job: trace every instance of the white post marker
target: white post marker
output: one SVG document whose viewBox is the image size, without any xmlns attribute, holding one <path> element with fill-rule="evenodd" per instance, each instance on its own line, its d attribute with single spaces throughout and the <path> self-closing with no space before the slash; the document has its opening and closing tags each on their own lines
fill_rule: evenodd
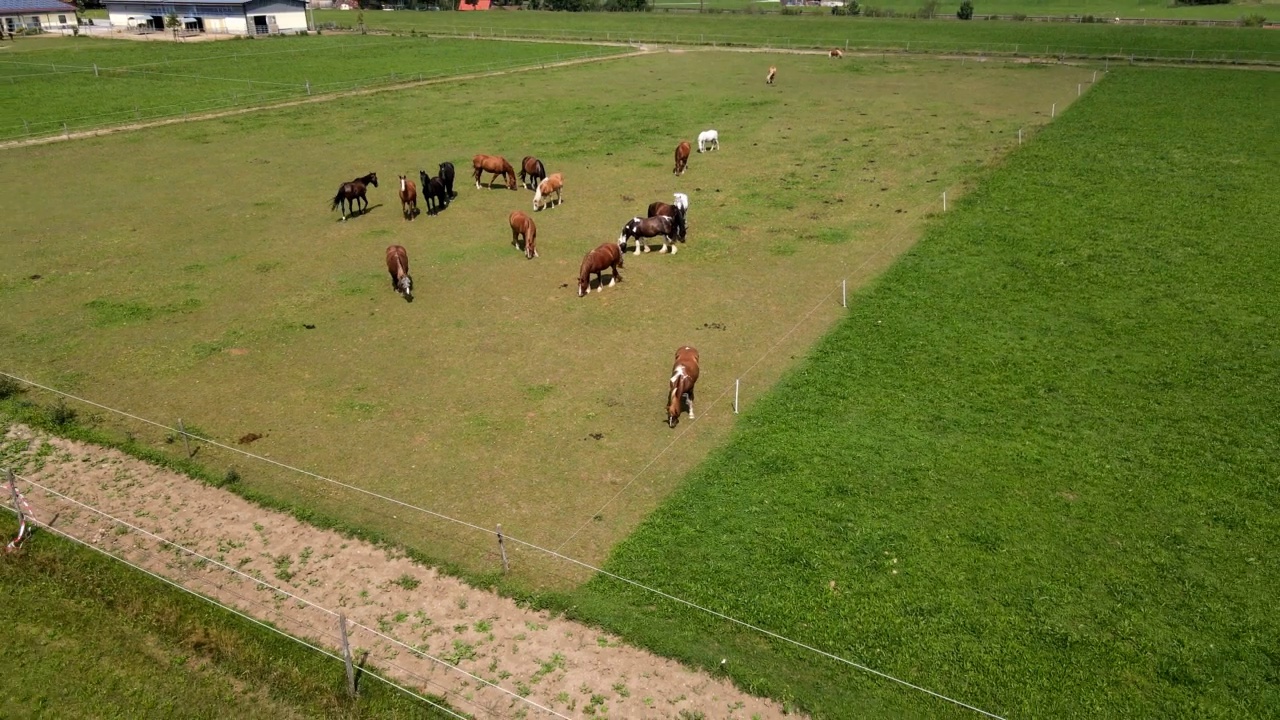
<svg viewBox="0 0 1280 720">
<path fill-rule="evenodd" d="M 1051 111 L 1051 118 L 1056 116 L 1056 104 L 1055 102 L 1052 106 Z"/>
<path fill-rule="evenodd" d="M 1020 146 L 1022 143 L 1022 128 L 1019 128 L 1018 133 L 1018 142 Z"/>
<path fill-rule="evenodd" d="M 942 199 L 943 211 L 945 212 L 947 209 L 947 203 L 946 194 L 945 190 L 942 194 Z"/>
<path fill-rule="evenodd" d="M 740 379 L 735 379 L 734 411 L 735 415 L 739 413 L 739 395 Z"/>
<path fill-rule="evenodd" d="M 354 697 L 356 694 L 356 686 L 352 659 L 347 630 L 347 626 L 344 613 L 339 613 L 339 619 L 340 637 L 344 662 L 347 681 L 347 689 L 350 696 Z"/>
<path fill-rule="evenodd" d="M 1082 84 L 1078 83 L 1077 94 L 1078 98 L 1081 94 L 1082 90 Z"/>
<path fill-rule="evenodd" d="M 847 307 L 847 279 L 842 279 L 842 307 Z"/>
<path fill-rule="evenodd" d="M 1092 80 L 1091 82 L 1096 83 L 1097 74 L 1097 70 L 1093 71 Z"/>
</svg>

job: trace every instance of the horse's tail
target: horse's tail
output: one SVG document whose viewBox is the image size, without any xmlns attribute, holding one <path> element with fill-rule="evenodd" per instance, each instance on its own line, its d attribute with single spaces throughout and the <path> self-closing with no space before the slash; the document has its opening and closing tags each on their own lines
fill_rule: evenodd
<svg viewBox="0 0 1280 720">
<path fill-rule="evenodd" d="M 332 202 L 331 207 L 331 211 L 337 208 L 341 203 L 343 199 L 343 186 L 340 186 Z"/>
<path fill-rule="evenodd" d="M 536 160 L 537 172 L 541 178 L 546 178 L 547 176 L 544 165 L 540 159 Z"/>
</svg>

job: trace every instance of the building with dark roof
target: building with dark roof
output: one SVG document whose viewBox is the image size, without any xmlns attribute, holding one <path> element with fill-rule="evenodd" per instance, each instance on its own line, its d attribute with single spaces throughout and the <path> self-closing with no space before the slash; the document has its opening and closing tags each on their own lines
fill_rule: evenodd
<svg viewBox="0 0 1280 720">
<path fill-rule="evenodd" d="M 18 32 L 36 32 L 55 28 L 72 27 L 77 24 L 74 5 L 56 0 L 0 0 L 0 25 L 9 35 Z"/>
</svg>

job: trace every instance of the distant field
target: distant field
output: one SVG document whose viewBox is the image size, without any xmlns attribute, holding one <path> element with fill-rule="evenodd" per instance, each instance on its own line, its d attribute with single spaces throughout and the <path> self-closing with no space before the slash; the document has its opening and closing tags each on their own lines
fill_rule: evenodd
<svg viewBox="0 0 1280 720">
<path fill-rule="evenodd" d="M 0 676 L 0 691 L 7 717 L 112 718 L 198 718 L 212 720 L 247 718 L 444 718 L 450 716 L 367 677 L 356 700 L 346 698 L 342 662 L 333 660 L 80 546 L 43 533 L 20 554 L 0 553 L 0 584 L 5 596 L 0 608 L 5 650 L 15 659 Z M 11 513 L 0 515 L 0 537 L 11 538 L 16 531 Z"/>
<path fill-rule="evenodd" d="M 15 43 L 0 58 L 0 85 L 7 93 L 0 105 L 0 140 L 63 131 L 64 121 L 70 131 L 104 125 L 249 105 L 411 79 L 440 77 L 556 61 L 574 56 L 607 55 L 622 51 L 611 47 L 574 47 L 561 44 L 507 43 L 357 35 L 328 35 L 198 43 L 139 42 L 90 38 L 45 38 Z"/>
<path fill-rule="evenodd" d="M 851 300 L 848 315 L 793 372 L 745 415 L 733 436 L 612 555 L 610 570 L 1007 717 L 1274 718 L 1280 705 L 1280 616 L 1275 612 L 1280 533 L 1280 309 L 1280 271 L 1272 209 L 1280 205 L 1275 117 L 1280 116 L 1280 77 L 1272 73 L 1124 69 L 1106 79 L 929 228 L 921 242 L 869 289 Z M 788 699 L 824 718 L 973 716 L 945 703 L 599 578 L 575 598 L 584 615 L 630 631 L 631 640 L 728 672 L 744 685 Z"/>
<path fill-rule="evenodd" d="M 834 17 L 829 15 L 794 17 L 771 15 L 727 15 L 666 13 L 441 12 L 366 12 L 367 26 L 401 32 L 416 31 L 494 37 L 522 37 L 551 39 L 759 46 L 794 49 L 844 47 L 853 49 L 942 53 L 1002 53 L 1028 55 L 1129 58 L 1202 59 L 1280 61 L 1280 33 L 1257 28 L 1156 26 L 999 21 L 926 21 L 899 19 Z M 317 21 L 353 25 L 356 18 L 348 11 L 316 11 Z"/>
<path fill-rule="evenodd" d="M 1024 14 L 1030 16 L 1092 16 L 1106 18 L 1198 19 L 1233 20 L 1255 13 L 1274 19 L 1280 17 L 1280 3 L 1273 0 L 1211 5 L 1177 6 L 1166 0 L 975 0 L 974 6 L 977 15 L 1001 15 Z M 718 9 L 744 11 L 749 8 L 755 11 L 777 12 L 781 7 L 779 2 L 764 3 L 753 0 L 705 0 L 701 5 L 706 10 Z M 869 0 L 860 4 L 864 7 L 891 8 L 900 13 L 916 12 L 925 4 L 924 0 Z M 677 1 L 657 0 L 654 5 L 657 10 L 697 10 L 700 6 L 699 2 L 686 0 Z M 939 13 L 953 17 L 960 4 L 959 0 L 947 0 L 939 5 Z M 805 12 L 830 13 L 828 8 L 817 9 L 806 7 Z"/>
</svg>

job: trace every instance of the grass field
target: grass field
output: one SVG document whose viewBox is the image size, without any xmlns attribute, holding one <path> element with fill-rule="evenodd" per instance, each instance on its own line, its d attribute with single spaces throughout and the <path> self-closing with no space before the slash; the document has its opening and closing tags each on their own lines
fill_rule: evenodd
<svg viewBox="0 0 1280 720">
<path fill-rule="evenodd" d="M 1280 578 L 1273 551 L 1280 539 L 1280 401 L 1280 268 L 1271 213 L 1280 201 L 1274 119 L 1280 111 L 1280 79 L 1266 72 L 1119 70 L 987 178 L 881 279 L 851 302 L 849 314 L 803 363 L 743 417 L 730 442 L 711 456 L 612 556 L 610 570 L 1009 717 L 1274 718 L 1280 705 L 1280 630 L 1274 597 Z M 969 716 L 967 712 L 847 668 L 597 579 L 578 598 L 582 613 L 630 632 L 632 640 L 717 668 L 720 660 L 743 685 L 794 700 L 820 717 Z"/>
<path fill-rule="evenodd" d="M 356 700 L 347 699 L 342 664 L 250 624 L 203 601 L 64 540 L 45 534 L 30 542 L 22 555 L 0 554 L 0 587 L 5 588 L 5 602 L 0 604 L 6 651 L 14 659 L 0 676 L 0 693 L 6 717 L 113 718 L 443 718 L 449 716 L 367 677 Z M 17 529 L 8 513 L 0 522 L 2 535 L 10 539 Z"/>
<path fill-rule="evenodd" d="M 1273 18 L 1280 17 L 1280 3 L 1270 0 L 1211 5 L 1176 6 L 1166 0 L 978 0 L 975 4 L 975 13 L 982 15 L 1005 15 L 1050 16 L 1054 17 L 1091 15 L 1102 18 L 1126 18 L 1235 20 L 1245 15 L 1258 14 Z M 779 3 L 762 3 L 755 0 L 683 0 L 674 1 L 657 0 L 653 3 L 655 10 L 697 10 L 700 6 L 706 10 L 777 12 L 781 7 Z M 918 10 L 925 4 L 923 0 L 871 0 L 860 3 L 863 7 L 891 8 L 900 13 L 910 13 Z M 939 14 L 954 15 L 960 4 L 959 0 L 950 0 L 940 4 Z M 806 8 L 806 12 L 830 13 L 828 8 Z"/>
<path fill-rule="evenodd" d="M 257 104 L 414 79 L 427 79 L 527 66 L 587 55 L 603 56 L 620 52 L 620 48 L 591 46 L 350 35 L 329 35 L 202 43 L 127 42 L 89 38 L 46 38 L 14 44 L 0 59 L 0 87 L 8 88 L 0 107 L 0 140 L 63 132 L 98 126 Z"/>
<path fill-rule="evenodd" d="M 367 26 L 398 32 L 416 31 L 495 37 L 511 36 L 572 40 L 598 40 L 806 48 L 847 47 L 852 49 L 944 53 L 1003 53 L 1029 55 L 1127 58 L 1131 56 L 1180 60 L 1194 59 L 1251 60 L 1280 63 L 1280 34 L 1257 28 L 1156 26 L 992 21 L 966 22 L 820 16 L 700 15 L 655 13 L 433 12 L 366 12 Z M 317 21 L 351 25 L 356 21 L 350 11 L 316 11 Z"/>
<path fill-rule="evenodd" d="M 230 443 L 249 432 L 266 435 L 250 449 L 442 512 L 591 559 L 602 559 L 731 428 L 726 391 L 742 376 L 744 404 L 759 396 L 837 316 L 840 279 L 858 284 L 910 243 L 945 188 L 957 196 L 970 176 L 1010 151 L 1018 128 L 1042 125 L 1053 102 L 1063 109 L 1089 74 L 1079 68 L 900 61 L 838 64 L 822 58 L 691 51 L 365 97 L 7 153 L 0 166 L 30 179 L 2 201 L 14 242 L 0 245 L 3 368 L 164 422 L 188 424 Z M 460 177 L 458 201 L 440 216 L 404 222 L 393 194 L 395 175 L 478 153 L 537 154 L 568 179 L 564 205 L 537 215 L 541 258 L 531 263 L 510 247 L 506 214 L 529 206 L 531 193 L 476 189 Z M 205 448 L 197 458 L 217 469 L 236 464 L 247 488 L 327 513 L 475 571 L 495 567 L 492 539 L 375 504 Z M 580 300 L 572 287 L 582 253 L 615 237 L 626 219 L 679 189 L 692 197 L 690 241 L 677 256 L 628 257 L 623 286 Z M 683 436 L 666 428 L 662 409 L 671 354 L 686 341 L 704 353 L 704 414 Z M 342 224 L 328 206 L 339 181 L 379 170 L 370 213 Z M 393 242 L 409 247 L 418 300 L 409 306 L 388 289 L 382 250 Z M 671 177 L 671 146 L 714 122 L 725 149 L 694 157 L 686 177 Z M 515 564 L 527 586 L 568 585 L 584 578 L 520 555 Z M 166 448 L 164 431 L 125 424 L 142 441 Z M 762 82 L 769 62 L 783 67 L 779 86 Z M 633 102 L 618 102 L 617 87 L 645 88 Z M 654 84 L 666 77 L 689 78 L 675 88 Z"/>
</svg>

